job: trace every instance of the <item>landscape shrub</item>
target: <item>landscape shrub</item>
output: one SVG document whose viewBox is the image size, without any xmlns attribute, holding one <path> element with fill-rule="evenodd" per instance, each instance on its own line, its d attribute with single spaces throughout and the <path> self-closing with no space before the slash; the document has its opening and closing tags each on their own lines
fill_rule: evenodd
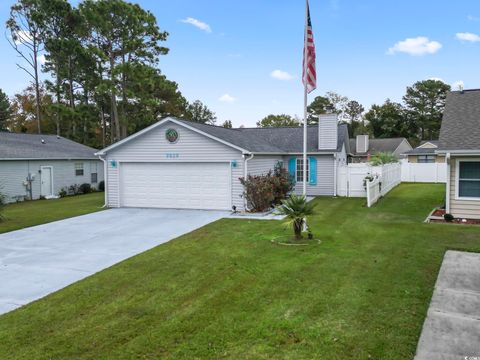
<svg viewBox="0 0 480 360">
<path fill-rule="evenodd" d="M 80 186 L 78 184 L 74 184 L 68 187 L 68 195 L 77 195 L 81 193 L 80 190 Z"/>
<path fill-rule="evenodd" d="M 103 192 L 105 191 L 105 183 L 103 180 L 99 182 L 98 187 L 98 191 Z"/>
<path fill-rule="evenodd" d="M 379 152 L 371 157 L 370 161 L 373 166 L 378 166 L 391 163 L 396 163 L 399 161 L 398 160 L 394 154 L 390 152 Z"/>
<path fill-rule="evenodd" d="M 452 214 L 448 213 L 447 213 L 445 214 L 444 215 L 444 220 L 447 222 L 452 222 L 454 220 L 454 216 Z"/>
<path fill-rule="evenodd" d="M 92 192 L 93 191 L 91 185 L 88 183 L 84 183 L 79 186 L 79 193 L 82 194 L 88 194 Z"/>
<path fill-rule="evenodd" d="M 58 194 L 59 197 L 62 198 L 66 197 L 68 194 L 68 189 L 65 187 L 61 189 Z"/>
<path fill-rule="evenodd" d="M 240 178 L 240 181 L 244 187 L 244 191 L 243 195 L 246 199 L 249 208 L 256 212 L 262 212 L 267 210 L 273 206 L 281 203 L 293 189 L 293 180 L 287 171 L 282 167 L 281 162 L 275 166 L 273 171 L 270 170 L 266 175 L 248 175 L 247 178 Z"/>
</svg>

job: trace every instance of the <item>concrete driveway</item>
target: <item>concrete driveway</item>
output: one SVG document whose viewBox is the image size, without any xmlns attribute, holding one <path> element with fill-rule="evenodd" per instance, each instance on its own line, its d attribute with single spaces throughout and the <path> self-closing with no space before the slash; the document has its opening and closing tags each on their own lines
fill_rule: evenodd
<svg viewBox="0 0 480 360">
<path fill-rule="evenodd" d="M 108 210 L 20 230 L 0 235 L 0 314 L 5 313 L 44 296 L 137 254 L 189 232 L 228 215 L 226 211 L 175 210 L 167 209 L 125 209 Z"/>
</svg>

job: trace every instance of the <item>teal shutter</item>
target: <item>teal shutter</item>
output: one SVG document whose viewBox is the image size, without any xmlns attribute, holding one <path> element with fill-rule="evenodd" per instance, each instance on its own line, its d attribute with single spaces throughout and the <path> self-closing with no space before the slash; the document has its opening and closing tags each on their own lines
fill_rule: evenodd
<svg viewBox="0 0 480 360">
<path fill-rule="evenodd" d="M 296 182 L 296 158 L 290 158 L 288 162 L 288 171 L 294 182 Z"/>
<path fill-rule="evenodd" d="M 309 167 L 310 165 L 309 174 L 309 184 L 312 185 L 317 185 L 317 159 L 314 157 L 309 157 Z"/>
</svg>

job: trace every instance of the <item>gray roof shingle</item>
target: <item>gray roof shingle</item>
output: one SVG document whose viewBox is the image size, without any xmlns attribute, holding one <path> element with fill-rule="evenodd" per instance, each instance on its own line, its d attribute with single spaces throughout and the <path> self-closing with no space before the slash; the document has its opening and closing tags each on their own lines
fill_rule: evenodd
<svg viewBox="0 0 480 360">
<path fill-rule="evenodd" d="M 257 153 L 301 153 L 303 150 L 303 127 L 280 127 L 258 128 L 243 128 L 227 129 L 219 126 L 207 125 L 183 120 L 175 119 L 197 129 L 249 151 Z M 347 124 L 338 124 L 338 140 L 336 149 L 322 150 L 318 150 L 318 126 L 309 126 L 307 129 L 307 152 L 329 153 L 340 151 L 344 143 L 348 153 L 348 142 L 344 141 L 348 138 Z"/>
<path fill-rule="evenodd" d="M 350 145 L 350 150 L 351 154 L 355 155 L 364 156 L 368 153 L 373 154 L 380 152 L 394 152 L 398 147 L 406 138 L 400 137 L 396 138 L 387 138 L 373 139 L 369 139 L 369 151 L 366 153 L 356 153 L 356 139 L 349 139 Z"/>
<path fill-rule="evenodd" d="M 439 142 L 439 149 L 444 150 L 478 150 L 480 153 L 480 89 L 475 90 L 455 91 L 451 92 L 447 95 L 446 104 L 443 116 Z"/>
<path fill-rule="evenodd" d="M 43 135 L 18 133 L 0 132 L 0 159 L 98 159 L 94 154 L 96 150 L 92 148 L 61 137 L 53 135 Z M 43 138 L 44 143 L 41 142 Z"/>
</svg>

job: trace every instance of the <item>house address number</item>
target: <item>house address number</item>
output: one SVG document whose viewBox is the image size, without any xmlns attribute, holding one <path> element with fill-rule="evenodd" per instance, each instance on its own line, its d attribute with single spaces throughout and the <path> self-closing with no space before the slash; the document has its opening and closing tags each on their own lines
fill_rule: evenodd
<svg viewBox="0 0 480 360">
<path fill-rule="evenodd" d="M 177 153 L 166 153 L 166 158 L 169 159 L 174 159 L 179 158 L 179 154 Z"/>
</svg>

